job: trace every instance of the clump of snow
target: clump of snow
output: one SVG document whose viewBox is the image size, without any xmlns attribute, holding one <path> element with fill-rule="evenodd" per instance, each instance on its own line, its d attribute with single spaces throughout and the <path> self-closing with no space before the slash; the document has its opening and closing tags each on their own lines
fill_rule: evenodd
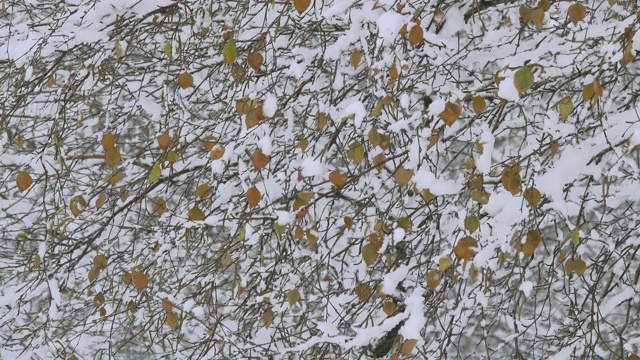
<svg viewBox="0 0 640 360">
<path fill-rule="evenodd" d="M 363 103 L 359 101 L 355 101 L 357 102 L 352 103 L 345 108 L 342 113 L 342 118 L 350 116 L 354 116 L 354 123 L 356 128 L 360 128 L 363 120 L 367 115 L 366 109 Z"/>
<path fill-rule="evenodd" d="M 276 112 L 277 108 L 277 98 L 273 95 L 272 94 L 268 94 L 265 99 L 263 106 L 263 115 L 264 115 L 270 118 L 274 116 Z"/>
<path fill-rule="evenodd" d="M 302 175 L 306 177 L 322 175 L 325 171 L 324 165 L 321 161 L 311 158 L 305 158 L 301 165 Z"/>
<path fill-rule="evenodd" d="M 376 23 L 378 27 L 378 36 L 383 39 L 384 44 L 389 44 L 393 43 L 400 30 L 405 22 L 404 16 L 396 12 L 392 11 L 386 11 L 377 19 Z"/>
<path fill-rule="evenodd" d="M 519 100 L 519 93 L 515 85 L 513 77 L 508 77 L 500 82 L 499 86 L 498 95 L 499 97 L 508 101 L 515 101 Z"/>
</svg>

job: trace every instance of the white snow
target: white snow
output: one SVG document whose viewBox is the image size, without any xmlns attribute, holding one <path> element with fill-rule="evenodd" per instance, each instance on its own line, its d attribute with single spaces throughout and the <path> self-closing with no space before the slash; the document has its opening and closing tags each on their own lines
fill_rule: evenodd
<svg viewBox="0 0 640 360">
<path fill-rule="evenodd" d="M 500 82 L 499 86 L 498 95 L 499 97 L 508 101 L 519 101 L 519 92 L 515 86 L 513 77 L 508 77 Z"/>
</svg>

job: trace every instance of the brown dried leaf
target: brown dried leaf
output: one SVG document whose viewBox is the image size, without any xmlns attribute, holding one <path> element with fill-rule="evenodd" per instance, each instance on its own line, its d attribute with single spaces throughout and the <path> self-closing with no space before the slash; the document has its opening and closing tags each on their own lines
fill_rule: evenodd
<svg viewBox="0 0 640 360">
<path fill-rule="evenodd" d="M 344 186 L 347 183 L 348 179 L 348 175 L 344 173 L 334 170 L 329 174 L 329 178 L 330 182 L 334 184 L 335 186 L 340 188 Z"/>
<path fill-rule="evenodd" d="M 139 292 L 142 292 L 147 287 L 149 283 L 149 279 L 147 275 L 143 273 L 136 273 L 133 277 L 134 286 L 135 285 Z"/>
</svg>

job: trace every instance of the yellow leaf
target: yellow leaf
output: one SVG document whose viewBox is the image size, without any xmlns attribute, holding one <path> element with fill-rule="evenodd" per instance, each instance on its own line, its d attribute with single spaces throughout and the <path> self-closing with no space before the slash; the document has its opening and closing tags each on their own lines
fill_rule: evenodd
<svg viewBox="0 0 640 360">
<path fill-rule="evenodd" d="M 98 210 L 103 206 L 107 199 L 107 196 L 104 194 L 100 194 L 97 200 L 96 201 L 96 210 Z"/>
<path fill-rule="evenodd" d="M 47 84 L 50 88 L 51 87 L 55 86 L 56 82 L 55 76 L 55 72 L 53 75 L 52 73 L 48 79 Z"/>
<path fill-rule="evenodd" d="M 361 60 L 363 56 L 363 52 L 360 50 L 356 50 L 358 49 L 351 51 L 350 59 L 350 63 L 353 68 L 356 69 L 361 61 Z"/>
<path fill-rule="evenodd" d="M 431 270 L 427 275 L 427 285 L 432 291 L 436 291 L 435 290 L 441 282 L 442 278 L 442 272 L 438 270 Z"/>
<path fill-rule="evenodd" d="M 533 230 L 528 233 L 526 240 L 524 244 L 518 240 L 516 243 L 516 249 L 521 252 L 522 252 L 525 258 L 529 257 L 533 254 L 535 250 L 542 241 L 541 236 L 537 230 Z"/>
<path fill-rule="evenodd" d="M 151 183 L 155 181 L 160 177 L 161 173 L 161 167 L 159 162 L 155 162 L 153 166 L 148 179 L 148 183 Z"/>
<path fill-rule="evenodd" d="M 196 190 L 197 195 L 203 200 L 210 196 L 211 194 L 211 187 L 207 184 L 202 184 L 198 186 Z"/>
<path fill-rule="evenodd" d="M 391 316 L 396 310 L 397 306 L 391 301 L 388 301 L 383 304 L 383 310 L 387 316 Z"/>
<path fill-rule="evenodd" d="M 107 264 L 107 259 L 105 255 L 103 254 L 99 254 L 95 256 L 94 255 L 93 262 L 94 266 L 95 266 L 101 269 L 105 268 Z"/>
<path fill-rule="evenodd" d="M 113 147 L 114 148 L 111 148 L 105 152 L 105 160 L 108 167 L 113 167 L 120 162 L 121 158 L 120 152 L 117 148 Z"/>
<path fill-rule="evenodd" d="M 162 307 L 164 311 L 169 312 L 173 309 L 174 305 L 167 297 L 166 297 L 162 299 Z"/>
<path fill-rule="evenodd" d="M 453 263 L 452 257 L 449 255 L 445 255 L 447 256 L 442 256 L 439 260 L 439 266 L 441 271 L 446 271 Z"/>
<path fill-rule="evenodd" d="M 365 151 L 363 147 L 358 141 L 354 142 L 349 145 L 349 149 L 347 152 L 347 158 L 349 158 L 355 165 L 359 165 L 362 161 L 364 158 Z"/>
<path fill-rule="evenodd" d="M 319 131 L 323 131 L 323 130 L 326 126 L 328 122 L 328 117 L 325 113 L 319 112 L 318 112 L 316 116 L 316 126 Z"/>
<path fill-rule="evenodd" d="M 166 321 L 168 326 L 172 329 L 176 329 L 180 324 L 180 319 L 179 315 L 173 312 L 169 312 L 166 316 Z"/>
<path fill-rule="evenodd" d="M 246 193 L 247 200 L 250 208 L 251 209 L 258 205 L 261 199 L 261 194 L 259 190 L 254 186 L 250 188 L 249 188 Z"/>
<path fill-rule="evenodd" d="M 403 344 L 400 352 L 403 357 L 409 356 L 417 343 L 418 339 L 407 339 Z"/>
<path fill-rule="evenodd" d="M 23 192 L 29 188 L 32 184 L 32 177 L 25 171 L 20 171 L 16 177 L 16 183 L 18 188 L 20 192 Z"/>
<path fill-rule="evenodd" d="M 205 215 L 201 209 L 197 206 L 194 206 L 188 213 L 188 219 L 191 221 L 202 221 L 205 219 Z"/>
<path fill-rule="evenodd" d="M 114 148 L 116 140 L 115 136 L 110 132 L 106 133 L 102 136 L 102 144 L 105 151 Z"/>
<path fill-rule="evenodd" d="M 235 41 L 231 39 L 224 45 L 223 50 L 223 56 L 226 62 L 230 65 L 232 65 L 235 61 L 237 57 L 237 49 Z"/>
<path fill-rule="evenodd" d="M 90 282 L 93 282 L 99 276 L 100 272 L 100 268 L 95 266 L 92 266 L 88 273 L 88 278 Z"/>
<path fill-rule="evenodd" d="M 133 275 L 132 277 L 131 273 L 127 272 L 122 276 L 122 280 L 124 284 L 128 285 L 131 284 L 131 283 L 133 279 Z"/>
<path fill-rule="evenodd" d="M 524 192 L 524 196 L 525 200 L 529 203 L 529 205 L 536 208 L 541 200 L 541 194 L 539 190 L 534 187 L 530 187 L 532 188 L 527 188 Z"/>
<path fill-rule="evenodd" d="M 480 96 L 475 96 L 473 99 L 472 103 L 474 111 L 476 114 L 480 114 L 486 107 L 486 101 Z"/>
<path fill-rule="evenodd" d="M 580 258 L 578 258 L 573 261 L 573 267 L 576 274 L 581 277 L 585 274 L 587 267 L 585 261 Z"/>
<path fill-rule="evenodd" d="M 479 228 L 480 224 L 479 219 L 475 216 L 470 216 L 465 219 L 464 223 L 465 229 L 466 229 L 471 233 L 473 233 Z"/>
<path fill-rule="evenodd" d="M 364 283 L 359 283 L 354 289 L 355 296 L 356 295 L 359 299 L 359 300 L 363 302 L 368 300 L 372 294 L 374 292 L 373 291 L 369 285 Z"/>
<path fill-rule="evenodd" d="M 262 318 L 262 323 L 264 324 L 265 328 L 269 328 L 273 322 L 275 318 L 275 313 L 271 310 L 273 309 L 269 308 L 263 313 Z"/>
<path fill-rule="evenodd" d="M 138 291 L 142 292 L 148 286 L 149 280 L 148 276 L 146 274 L 142 273 L 137 273 L 133 276 L 133 280 L 134 284 L 138 290 Z"/>
<path fill-rule="evenodd" d="M 105 301 L 105 298 L 103 293 L 101 291 L 94 296 L 94 306 L 95 304 L 96 308 L 100 308 L 104 305 Z"/>
<path fill-rule="evenodd" d="M 165 54 L 168 58 L 170 61 L 172 58 L 172 44 L 170 43 L 166 43 L 163 48 L 163 50 Z"/>
</svg>

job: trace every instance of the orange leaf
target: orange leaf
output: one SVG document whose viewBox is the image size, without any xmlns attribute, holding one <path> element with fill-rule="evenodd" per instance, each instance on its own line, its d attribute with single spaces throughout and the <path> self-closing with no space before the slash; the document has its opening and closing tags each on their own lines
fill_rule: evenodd
<svg viewBox="0 0 640 360">
<path fill-rule="evenodd" d="M 579 3 L 575 3 L 568 7 L 568 15 L 569 19 L 573 22 L 574 25 L 577 25 L 577 23 L 583 20 L 586 16 L 587 11 L 586 7 Z"/>
<path fill-rule="evenodd" d="M 454 253 L 458 259 L 462 259 L 466 260 L 471 259 L 476 255 L 476 250 L 472 249 L 479 247 L 477 242 L 473 237 L 467 236 L 459 240 L 457 245 L 454 248 Z"/>
<path fill-rule="evenodd" d="M 395 176 L 395 178 L 400 187 L 404 187 L 410 181 L 413 176 L 414 171 L 410 169 L 400 168 L 396 171 Z"/>
<path fill-rule="evenodd" d="M 74 217 L 78 216 L 85 210 L 86 206 L 86 202 L 83 196 L 79 195 L 74 197 L 73 197 L 70 202 L 70 209 Z"/>
<path fill-rule="evenodd" d="M 295 8 L 299 14 L 300 15 L 302 15 L 309 7 L 311 3 L 311 0 L 294 0 L 293 2 Z"/>
<path fill-rule="evenodd" d="M 534 187 L 530 187 L 532 188 L 527 188 L 524 192 L 524 197 L 527 202 L 533 207 L 537 207 L 539 203 L 541 200 L 541 194 L 539 190 Z"/>
<path fill-rule="evenodd" d="M 165 212 L 166 208 L 166 204 L 165 200 L 161 197 L 154 202 L 154 205 L 153 214 L 157 216 L 160 216 Z"/>
<path fill-rule="evenodd" d="M 20 192 L 23 192 L 29 188 L 32 184 L 32 178 L 26 171 L 22 171 L 20 172 L 19 172 L 16 178 L 16 183 L 18 188 Z"/>
<path fill-rule="evenodd" d="M 103 206 L 107 199 L 107 196 L 104 194 L 100 194 L 97 200 L 96 201 L 96 210 L 98 210 Z"/>
<path fill-rule="evenodd" d="M 344 173 L 337 171 L 332 171 L 329 175 L 329 179 L 335 186 L 340 188 L 344 186 L 347 182 L 348 178 L 348 175 Z"/>
<path fill-rule="evenodd" d="M 424 33 L 422 28 L 420 24 L 415 24 L 411 29 L 409 32 L 409 41 L 411 46 L 415 46 L 421 43 L 424 37 Z"/>
<path fill-rule="evenodd" d="M 171 138 L 168 133 L 169 132 L 165 132 L 165 133 L 157 138 L 158 143 L 159 145 L 162 149 L 166 149 L 168 148 L 170 144 Z"/>
<path fill-rule="evenodd" d="M 252 159 L 253 165 L 255 170 L 258 171 L 265 167 L 268 163 L 270 159 L 268 155 L 264 155 L 260 148 L 254 152 Z"/>
<path fill-rule="evenodd" d="M 184 72 L 178 75 L 178 85 L 183 89 L 185 89 L 192 86 L 194 82 L 194 78 L 191 74 L 187 72 Z"/>
<path fill-rule="evenodd" d="M 167 297 L 166 297 L 162 299 L 162 309 L 168 312 L 172 310 L 174 305 L 173 304 Z"/>
<path fill-rule="evenodd" d="M 225 149 L 224 145 L 218 144 L 211 149 L 210 158 L 213 160 L 217 160 L 223 157 L 225 153 Z"/>
<path fill-rule="evenodd" d="M 263 56 L 259 53 L 255 52 L 251 52 L 248 56 L 247 59 L 248 64 L 256 71 L 259 69 L 262 64 L 263 64 L 264 60 Z"/>
<path fill-rule="evenodd" d="M 450 127 L 457 120 L 461 113 L 461 109 L 459 105 L 450 101 L 446 103 L 445 108 L 439 115 L 442 120 Z"/>
<path fill-rule="evenodd" d="M 115 145 L 116 140 L 114 135 L 110 132 L 106 133 L 102 136 L 102 144 L 105 151 L 112 149 Z"/>
<path fill-rule="evenodd" d="M 250 208 L 253 208 L 258 205 L 261 199 L 261 194 L 259 190 L 254 186 L 250 188 L 249 188 L 246 193 L 247 200 Z"/>
</svg>

